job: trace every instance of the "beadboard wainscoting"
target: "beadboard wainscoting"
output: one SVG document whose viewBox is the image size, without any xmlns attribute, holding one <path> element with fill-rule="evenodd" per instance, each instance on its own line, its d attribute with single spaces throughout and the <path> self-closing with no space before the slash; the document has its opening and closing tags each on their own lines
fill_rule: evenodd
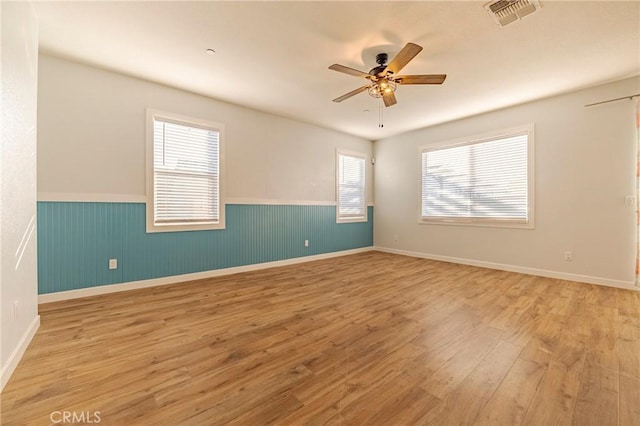
<svg viewBox="0 0 640 426">
<path fill-rule="evenodd" d="M 44 294 L 214 270 L 368 247 L 373 246 L 373 206 L 368 206 L 368 221 L 360 223 L 336 223 L 336 207 L 329 205 L 284 205 L 226 204 L 226 230 L 145 233 L 145 204 L 125 202 L 76 202 L 38 201 L 38 282 L 39 294 Z M 117 259 L 117 269 L 109 270 L 109 259 Z M 309 240 L 309 246 L 305 247 L 304 241 Z"/>
</svg>

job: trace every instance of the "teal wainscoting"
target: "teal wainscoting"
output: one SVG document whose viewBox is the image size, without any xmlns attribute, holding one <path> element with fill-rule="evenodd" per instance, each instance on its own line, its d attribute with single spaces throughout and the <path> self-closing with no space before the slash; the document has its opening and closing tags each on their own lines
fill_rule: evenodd
<svg viewBox="0 0 640 426">
<path fill-rule="evenodd" d="M 373 206 L 368 209 L 369 222 L 336 224 L 335 206 L 269 205 L 226 205 L 226 230 L 156 233 L 145 233 L 145 203 L 71 202 L 38 202 L 38 277 L 40 294 L 191 273 L 280 260 L 373 246 Z M 108 270 L 108 259 L 118 259 L 118 269 Z M 304 247 L 304 239 L 309 239 L 309 247 Z"/>
</svg>

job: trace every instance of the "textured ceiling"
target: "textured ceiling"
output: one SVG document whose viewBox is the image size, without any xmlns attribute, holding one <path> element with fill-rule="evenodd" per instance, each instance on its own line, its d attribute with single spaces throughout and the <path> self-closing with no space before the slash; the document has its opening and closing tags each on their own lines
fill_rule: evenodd
<svg viewBox="0 0 640 426">
<path fill-rule="evenodd" d="M 40 22 L 40 45 L 43 52 L 84 62 L 237 104 L 341 131 L 374 140 L 423 127 L 580 88 L 640 74 L 640 1 L 610 2 L 542 1 L 542 9 L 506 27 L 499 27 L 484 10 L 482 2 L 124 2 L 35 2 Z M 326 69 L 334 62 L 366 71 L 375 65 L 375 53 L 386 52 L 392 57 L 409 41 L 425 48 L 401 73 L 406 74 L 448 74 L 443 86 L 401 86 L 396 93 L 399 104 L 384 110 L 384 128 L 378 128 L 380 102 L 364 93 L 338 104 L 330 100 L 362 85 L 364 80 Z M 207 47 L 216 50 L 216 55 L 206 55 Z"/>
</svg>

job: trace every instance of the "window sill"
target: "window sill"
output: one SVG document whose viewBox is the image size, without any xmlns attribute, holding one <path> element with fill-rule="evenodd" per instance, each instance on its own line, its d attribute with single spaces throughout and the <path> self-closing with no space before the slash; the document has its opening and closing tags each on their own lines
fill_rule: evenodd
<svg viewBox="0 0 640 426">
<path fill-rule="evenodd" d="M 218 230 L 222 230 L 226 228 L 224 222 L 217 223 L 204 223 L 182 224 L 153 225 L 147 226 L 146 231 L 148 233 L 157 233 L 178 232 L 201 231 Z"/>
<path fill-rule="evenodd" d="M 460 218 L 452 219 L 432 219 L 418 218 L 418 224 L 423 225 L 434 225 L 457 226 L 482 227 L 501 228 L 523 229 L 532 230 L 535 228 L 532 220 L 528 221 L 506 220 L 497 220 L 465 219 Z"/>
<path fill-rule="evenodd" d="M 359 223 L 368 222 L 368 221 L 367 217 L 357 217 L 355 218 L 337 218 L 336 223 L 340 224 L 341 223 Z"/>
</svg>

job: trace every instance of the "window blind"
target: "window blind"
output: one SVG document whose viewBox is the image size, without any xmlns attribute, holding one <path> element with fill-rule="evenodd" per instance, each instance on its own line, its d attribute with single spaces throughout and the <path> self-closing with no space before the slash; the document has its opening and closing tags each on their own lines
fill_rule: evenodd
<svg viewBox="0 0 640 426">
<path fill-rule="evenodd" d="M 512 221 L 524 223 L 528 222 L 528 134 L 524 133 L 477 143 L 435 150 L 426 150 L 422 152 L 422 182 L 421 215 L 423 219 L 499 220 Z"/>
<path fill-rule="evenodd" d="M 214 223 L 219 221 L 219 151 L 220 135 L 218 131 L 154 119 L 154 157 L 153 161 L 154 197 L 154 222 L 159 225 L 170 224 Z"/>
<path fill-rule="evenodd" d="M 338 155 L 338 219 L 360 219 L 365 218 L 366 213 L 365 194 L 365 158 L 339 154 Z"/>
</svg>

